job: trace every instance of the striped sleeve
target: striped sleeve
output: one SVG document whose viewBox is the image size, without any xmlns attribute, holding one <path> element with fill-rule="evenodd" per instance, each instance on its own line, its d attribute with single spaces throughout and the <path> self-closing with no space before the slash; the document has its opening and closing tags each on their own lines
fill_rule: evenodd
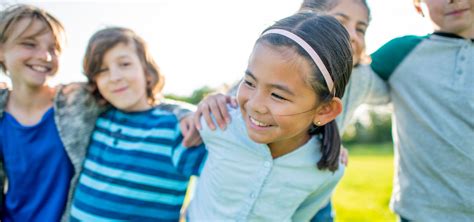
<svg viewBox="0 0 474 222">
<path fill-rule="evenodd" d="M 190 147 L 188 148 L 183 146 L 182 141 L 183 143 L 183 137 L 179 128 L 179 124 L 177 124 L 176 131 L 176 137 L 174 145 L 172 148 L 172 159 L 173 163 L 178 171 L 185 176 L 199 175 L 204 165 L 205 161 L 207 157 L 207 151 L 204 144 L 199 145 L 194 147 Z"/>
</svg>

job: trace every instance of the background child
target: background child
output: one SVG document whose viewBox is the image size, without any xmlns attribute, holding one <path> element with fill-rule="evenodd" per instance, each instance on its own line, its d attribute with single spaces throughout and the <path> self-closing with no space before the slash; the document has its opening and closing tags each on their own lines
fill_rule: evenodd
<svg viewBox="0 0 474 222">
<path fill-rule="evenodd" d="M 90 94 L 88 88 L 77 84 L 72 87 L 61 87 L 51 88 L 47 85 L 48 79 L 56 73 L 59 65 L 58 58 L 62 48 L 63 28 L 60 22 L 42 9 L 27 5 L 14 5 L 0 12 L 0 67 L 12 80 L 12 91 L 0 89 L 0 144 L 1 152 L 0 187 L 6 182 L 4 175 L 8 177 L 8 188 L 5 198 L 2 198 L 2 221 L 57 221 L 61 218 L 67 220 L 65 205 L 70 206 L 70 202 L 83 162 L 90 135 L 94 127 L 97 116 L 103 109 Z M 184 110 L 175 105 L 162 105 L 180 116 L 185 115 Z"/>
<path fill-rule="evenodd" d="M 84 165 L 74 197 L 71 213 L 71 220 L 98 221 L 110 220 L 169 221 L 178 221 L 189 178 L 193 174 L 197 174 L 206 156 L 206 149 L 202 146 L 186 150 L 182 145 L 182 138 L 177 119 L 171 112 L 165 110 L 162 105 L 153 105 L 154 95 L 161 90 L 164 81 L 144 41 L 131 30 L 123 28 L 106 28 L 95 33 L 90 39 L 84 59 L 84 70 L 91 86 L 95 89 L 93 93 L 98 100 L 104 100 L 112 106 L 98 118 Z"/>
<path fill-rule="evenodd" d="M 77 127 L 80 123 L 86 123 L 90 120 L 89 115 L 94 106 L 86 106 L 81 111 L 66 108 L 66 104 L 72 99 L 72 95 L 66 94 L 60 89 L 50 88 L 47 84 L 48 79 L 56 74 L 59 66 L 59 57 L 62 47 L 63 27 L 59 21 L 46 12 L 36 7 L 25 5 L 16 5 L 6 9 L 0 13 L 0 68 L 11 78 L 12 86 L 12 91 L 0 90 L 0 143 L 1 159 L 5 173 L 8 178 L 8 189 L 3 201 L 1 221 L 58 221 L 63 213 L 68 195 L 70 184 L 76 177 L 80 163 L 80 150 L 75 147 L 83 145 L 84 141 L 78 141 L 74 144 L 70 143 L 72 137 L 79 135 L 89 129 Z M 87 104 L 88 100 L 76 100 L 81 104 Z M 0 184 L 4 184 L 6 178 L 2 178 Z"/>
<path fill-rule="evenodd" d="M 209 152 L 209 157 L 199 180 L 195 196 L 190 205 L 188 216 L 190 220 L 225 220 L 300 221 L 309 220 L 324 205 L 344 170 L 339 165 L 340 138 L 334 120 L 343 108 L 340 99 L 343 94 L 352 66 L 352 59 L 347 33 L 335 19 L 325 16 L 318 17 L 312 13 L 302 13 L 281 20 L 269 28 L 258 40 L 250 57 L 244 80 L 240 87 L 238 98 L 241 108 L 231 110 L 232 122 L 225 131 L 218 130 L 212 131 L 205 126 L 201 133 Z"/>
<path fill-rule="evenodd" d="M 472 186 L 474 179 L 474 172 L 466 169 L 472 168 L 474 161 L 474 120 L 472 116 L 474 110 L 474 0 L 415 0 L 414 5 L 418 11 L 433 22 L 435 30 L 433 34 L 424 37 L 408 36 L 395 39 L 383 46 L 372 55 L 371 69 L 364 69 L 368 73 L 374 72 L 385 80 L 390 88 L 390 95 L 393 106 L 393 134 L 395 150 L 395 174 L 391 205 L 395 212 L 401 216 L 402 220 L 419 221 L 471 221 L 474 216 L 474 190 Z"/>
</svg>

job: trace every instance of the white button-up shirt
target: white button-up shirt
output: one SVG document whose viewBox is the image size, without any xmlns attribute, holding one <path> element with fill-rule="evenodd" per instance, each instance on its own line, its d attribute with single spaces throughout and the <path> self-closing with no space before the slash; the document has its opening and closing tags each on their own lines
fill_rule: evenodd
<svg viewBox="0 0 474 222">
<path fill-rule="evenodd" d="M 292 152 L 277 158 L 273 160 L 268 145 L 256 143 L 249 138 L 239 109 L 229 108 L 233 122 L 223 131 L 219 129 L 211 131 L 204 122 L 201 135 L 209 152 L 207 161 L 199 179 L 195 195 L 188 210 L 188 220 L 193 221 L 306 221 L 312 218 L 320 208 L 326 204 L 335 186 L 342 176 L 344 168 L 342 164 L 335 173 L 328 170 L 318 170 L 316 165 L 321 157 L 319 137 L 314 136 L 305 144 Z"/>
</svg>

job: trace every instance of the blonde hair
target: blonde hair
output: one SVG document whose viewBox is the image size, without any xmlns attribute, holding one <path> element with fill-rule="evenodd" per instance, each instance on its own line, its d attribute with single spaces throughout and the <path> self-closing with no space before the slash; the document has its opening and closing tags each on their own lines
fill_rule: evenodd
<svg viewBox="0 0 474 222">
<path fill-rule="evenodd" d="M 36 33 L 35 32 L 35 36 L 41 34 L 47 31 L 51 31 L 55 40 L 55 47 L 60 53 L 63 47 L 64 41 L 64 28 L 61 22 L 53 16 L 44 10 L 37 7 L 31 5 L 21 4 L 17 4 L 9 7 L 0 12 L 0 46 L 6 43 L 11 36 L 15 29 L 19 21 L 23 19 L 30 19 L 30 21 L 26 28 L 20 33 L 20 35 L 30 28 L 35 20 L 40 21 L 45 25 L 43 29 Z M 7 71 L 4 63 L 0 61 L 0 68 L 3 72 Z"/>
</svg>

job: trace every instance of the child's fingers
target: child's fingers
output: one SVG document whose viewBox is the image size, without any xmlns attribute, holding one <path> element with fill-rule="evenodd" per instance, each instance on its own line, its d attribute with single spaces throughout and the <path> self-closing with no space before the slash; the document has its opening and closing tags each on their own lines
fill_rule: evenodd
<svg viewBox="0 0 474 222">
<path fill-rule="evenodd" d="M 183 141 L 183 145 L 186 147 L 192 147 L 200 145 L 202 142 L 202 140 L 198 131 L 194 126 L 190 126 L 189 128 L 189 132 L 184 136 Z"/>
<path fill-rule="evenodd" d="M 231 96 L 229 96 L 230 98 L 230 103 L 233 108 L 237 108 L 238 107 L 238 103 L 236 98 Z"/>
<path fill-rule="evenodd" d="M 221 114 L 223 117 L 225 121 L 224 125 L 225 124 L 229 124 L 231 122 L 231 118 L 229 114 L 229 112 L 227 108 L 227 104 L 232 102 L 231 101 L 232 97 L 228 96 L 222 96 L 224 97 L 219 97 L 217 101 L 217 104 Z"/>
<path fill-rule="evenodd" d="M 349 157 L 349 153 L 347 149 L 343 147 L 341 147 L 340 155 L 340 159 L 341 163 L 345 165 L 346 166 L 348 165 Z"/>
<path fill-rule="evenodd" d="M 218 99 L 219 98 L 212 98 L 214 99 L 209 99 L 208 102 L 211 113 L 215 118 L 216 121 L 218 125 L 221 129 L 225 129 L 226 125 L 226 121 L 224 116 L 222 115 L 219 104 Z"/>
<path fill-rule="evenodd" d="M 216 127 L 213 122 L 211 116 L 209 105 L 207 103 L 203 103 L 201 111 L 202 115 L 202 116 L 207 124 L 211 130 L 215 130 Z"/>
<path fill-rule="evenodd" d="M 179 122 L 181 133 L 182 131 L 183 136 L 186 136 L 190 127 L 190 124 L 192 124 L 193 119 L 192 115 L 189 115 L 181 119 L 181 121 Z"/>
</svg>

